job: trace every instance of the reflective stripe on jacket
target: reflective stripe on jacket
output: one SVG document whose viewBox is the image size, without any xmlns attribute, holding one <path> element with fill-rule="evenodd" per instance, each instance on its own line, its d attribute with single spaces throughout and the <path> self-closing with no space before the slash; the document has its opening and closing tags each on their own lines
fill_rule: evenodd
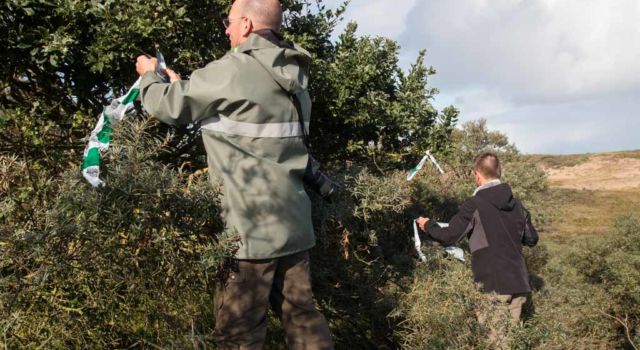
<svg viewBox="0 0 640 350">
<path fill-rule="evenodd" d="M 296 94 L 301 102 L 304 122 L 308 125 L 311 111 L 311 101 L 307 90 L 310 55 L 298 46 L 282 47 L 265 37 L 252 33 L 245 42 L 228 53 L 223 57 L 192 73 L 190 79 L 169 84 L 162 83 L 155 74 L 148 72 L 143 77 L 140 88 L 143 106 L 154 117 L 168 124 L 187 124 L 201 120 L 202 134 L 211 176 L 220 178 L 223 184 L 222 209 L 229 230 L 235 231 L 241 236 L 241 245 L 236 255 L 237 259 L 261 259 L 278 257 L 310 249 L 315 243 L 311 218 L 311 202 L 303 187 L 302 179 L 308 160 L 308 152 L 301 139 L 302 132 L 295 107 L 291 101 L 290 94 Z"/>
</svg>

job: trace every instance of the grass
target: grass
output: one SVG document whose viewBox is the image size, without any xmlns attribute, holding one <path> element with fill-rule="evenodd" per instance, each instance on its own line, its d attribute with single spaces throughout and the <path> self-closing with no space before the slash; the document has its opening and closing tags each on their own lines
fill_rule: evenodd
<svg viewBox="0 0 640 350">
<path fill-rule="evenodd" d="M 624 151 L 618 152 L 604 153 L 601 155 L 607 156 L 613 158 L 629 158 L 640 159 L 640 150 L 633 150 L 629 151 Z"/>
<path fill-rule="evenodd" d="M 600 153 L 589 153 L 579 154 L 559 155 L 533 154 L 527 156 L 545 168 L 551 168 L 555 169 L 565 167 L 570 167 L 582 164 L 594 157 L 602 157 L 616 159 L 629 158 L 640 159 L 640 150 L 632 150 L 626 151 Z"/>
<path fill-rule="evenodd" d="M 528 156 L 544 168 L 556 168 L 569 167 L 581 164 L 589 160 L 591 154 L 577 154 L 575 155 L 532 155 Z"/>
<path fill-rule="evenodd" d="M 631 189 L 622 191 L 588 190 L 576 190 L 552 188 L 552 195 L 560 207 L 560 212 L 556 219 L 544 229 L 553 237 L 558 236 L 601 235 L 610 231 L 610 227 L 618 216 L 625 214 L 632 214 L 640 216 L 640 189 Z"/>
<path fill-rule="evenodd" d="M 623 190 L 609 190 L 575 189 L 559 188 L 571 179 L 564 179 L 560 181 L 549 178 L 550 189 L 548 201 L 557 205 L 559 211 L 552 222 L 542 229 L 553 238 L 560 238 L 559 241 L 566 241 L 568 238 L 587 235 L 600 236 L 610 231 L 611 226 L 617 217 L 626 214 L 632 214 L 640 216 L 640 188 L 627 188 Z M 640 150 L 627 151 L 592 154 L 558 155 L 530 155 L 543 167 L 558 169 L 565 167 L 570 167 L 594 160 L 594 158 L 619 159 L 627 158 L 640 159 Z M 611 179 L 617 179 L 618 173 L 605 174 Z M 579 181 L 582 174 L 576 174 L 576 181 Z M 602 174 L 593 174 L 594 176 Z"/>
</svg>

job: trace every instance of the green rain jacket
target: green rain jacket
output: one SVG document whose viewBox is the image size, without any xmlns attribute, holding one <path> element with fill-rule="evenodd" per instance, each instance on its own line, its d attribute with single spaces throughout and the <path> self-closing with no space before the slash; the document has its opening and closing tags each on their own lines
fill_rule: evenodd
<svg viewBox="0 0 640 350">
<path fill-rule="evenodd" d="M 307 89 L 310 59 L 309 53 L 295 45 L 285 48 L 274 43 L 275 34 L 270 32 L 270 37 L 252 33 L 244 43 L 233 49 L 223 57 L 192 73 L 191 79 L 165 84 L 152 72 L 144 73 L 140 86 L 142 104 L 149 113 L 163 122 L 174 125 L 201 122 L 203 139 L 206 151 L 211 180 L 217 177 L 223 182 L 222 208 L 228 229 L 239 232 L 241 245 L 236 255 L 237 259 L 262 259 L 279 257 L 310 249 L 315 243 L 311 217 L 311 202 L 304 189 L 302 179 L 308 160 L 308 152 L 302 140 L 302 132 L 296 109 L 289 94 L 295 94 L 299 99 L 306 127 L 310 121 L 311 102 Z"/>
</svg>

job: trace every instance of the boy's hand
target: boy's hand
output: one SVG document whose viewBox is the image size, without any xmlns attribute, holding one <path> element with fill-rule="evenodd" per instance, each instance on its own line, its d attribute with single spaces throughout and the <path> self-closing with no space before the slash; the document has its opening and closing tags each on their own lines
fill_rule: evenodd
<svg viewBox="0 0 640 350">
<path fill-rule="evenodd" d="M 416 223 L 417 223 L 420 230 L 425 231 L 425 226 L 430 220 L 429 218 L 421 217 L 420 217 L 416 219 Z"/>
</svg>

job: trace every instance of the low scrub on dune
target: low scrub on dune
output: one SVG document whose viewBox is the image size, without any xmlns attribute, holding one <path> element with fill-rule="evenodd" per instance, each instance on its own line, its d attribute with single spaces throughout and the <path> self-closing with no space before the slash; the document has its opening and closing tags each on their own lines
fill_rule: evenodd
<svg viewBox="0 0 640 350">
<path fill-rule="evenodd" d="M 79 169 L 73 166 L 57 180 L 48 179 L 33 166 L 15 158 L 3 157 L 0 161 L 0 176 L 3 195 L 0 202 L 0 218 L 3 224 L 0 234 L 0 341 L 6 348 L 117 348 L 133 346 L 192 347 L 204 342 L 213 324 L 211 284 L 217 274 L 222 273 L 225 260 L 235 249 L 234 235 L 223 232 L 223 223 L 219 216 L 218 193 L 201 173 L 189 175 L 177 168 L 159 163 L 156 159 L 166 147 L 169 137 L 157 138 L 148 134 L 149 121 L 126 122 L 114 131 L 119 143 L 109 151 L 103 176 L 107 184 L 105 188 L 93 189 L 80 175 Z"/>
<path fill-rule="evenodd" d="M 436 154 L 446 173 L 442 176 L 429 164 L 411 181 L 406 181 L 406 170 L 377 158 L 374 166 L 351 163 L 330 167 L 334 179 L 343 185 L 331 204 L 315 200 L 314 220 L 319 243 L 312 253 L 312 268 L 316 296 L 330 322 L 338 347 L 394 349 L 400 347 L 419 348 L 475 346 L 482 334 L 475 322 L 475 309 L 483 300 L 473 284 L 468 264 L 453 260 L 438 246 L 426 242 L 424 250 L 430 260 L 426 263 L 418 263 L 412 240 L 412 220 L 421 214 L 447 222 L 457 210 L 458 205 L 474 191 L 471 167 L 474 155 L 481 150 L 492 149 L 504 158 L 505 178 L 539 218 L 547 211 L 541 198 L 546 188 L 544 173 L 521 156 L 500 133 L 495 133 L 504 143 L 485 137 L 478 137 L 478 142 L 470 145 L 470 128 L 479 134 L 489 133 L 482 121 L 463 126 L 450 153 Z M 530 256 L 532 266 L 546 264 L 545 251 L 537 247 Z"/>
<path fill-rule="evenodd" d="M 638 348 L 640 337 L 639 329 L 640 267 L 639 261 L 640 217 L 622 216 L 605 236 L 578 240 L 560 245 L 549 244 L 550 257 L 547 265 L 540 269 L 538 278 L 545 283 L 534 293 L 535 313 L 525 326 L 526 332 L 521 333 L 518 341 L 531 347 L 560 349 L 569 348 L 611 348 L 634 349 Z"/>
<path fill-rule="evenodd" d="M 512 349 L 558 349 L 609 348 L 636 349 L 640 339 L 639 325 L 640 271 L 638 241 L 640 233 L 640 219 L 631 217 L 621 217 L 606 239 L 578 243 L 571 247 L 564 245 L 548 249 L 546 244 L 525 251 L 533 289 L 533 302 L 526 307 L 522 324 L 516 327 L 510 326 L 507 316 L 493 320 L 493 327 L 504 327 L 510 336 Z M 491 307 L 472 284 L 470 271 L 464 264 L 428 255 L 432 248 L 424 250 L 431 260 L 417 268 L 409 292 L 401 295 L 399 305 L 394 314 L 403 316 L 404 320 L 398 325 L 398 342 L 406 349 L 431 348 L 490 348 L 486 341 L 486 330 L 478 326 L 475 312 Z"/>
<path fill-rule="evenodd" d="M 227 258 L 233 255 L 237 242 L 232 232 L 225 232 L 219 213 L 219 189 L 209 184 L 205 173 L 192 164 L 166 165 L 165 153 L 172 136 L 156 137 L 155 123 L 143 120 L 125 123 L 115 130 L 116 143 L 105 158 L 103 177 L 108 186 L 93 190 L 80 176 L 78 167 L 72 167 L 60 177 L 50 178 L 36 166 L 12 157 L 0 158 L 0 217 L 4 223 L 0 231 L 0 343 L 9 348 L 120 348 L 125 347 L 210 348 L 214 319 L 212 283 L 224 274 Z M 311 252 L 314 291 L 318 304 L 329 321 L 337 348 L 367 349 L 486 348 L 486 329 L 478 325 L 476 313 L 491 307 L 472 281 L 468 252 L 464 263 L 454 259 L 433 242 L 423 242 L 427 261 L 420 263 L 413 248 L 411 221 L 421 214 L 447 222 L 474 187 L 470 165 L 474 154 L 483 149 L 495 149 L 503 160 L 504 176 L 540 223 L 552 217 L 553 207 L 545 202 L 546 176 L 497 133 L 490 134 L 482 122 L 465 125 L 455 136 L 452 150 L 436 155 L 446 172 L 441 176 L 429 164 L 411 181 L 406 181 L 406 169 L 394 162 L 340 163 L 325 167 L 341 187 L 329 204 L 312 194 L 317 245 Z M 540 246 L 524 250 L 534 292 L 522 325 L 510 327 L 506 316 L 490 321 L 510 334 L 512 348 L 632 348 L 638 344 L 639 314 L 640 220 L 626 217 L 602 240 L 560 246 L 547 241 L 543 233 Z M 267 349 L 284 349 L 283 330 L 278 322 L 270 322 Z"/>
</svg>

